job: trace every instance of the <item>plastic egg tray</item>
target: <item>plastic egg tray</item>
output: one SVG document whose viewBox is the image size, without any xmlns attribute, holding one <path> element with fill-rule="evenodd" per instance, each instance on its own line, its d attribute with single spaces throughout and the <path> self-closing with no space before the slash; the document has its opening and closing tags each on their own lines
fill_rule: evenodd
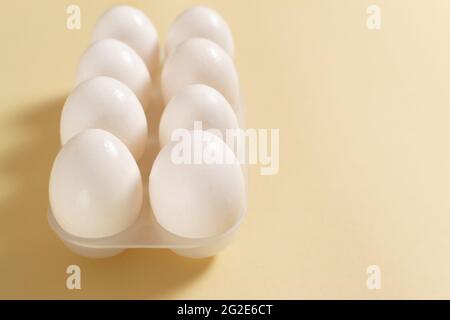
<svg viewBox="0 0 450 320">
<path fill-rule="evenodd" d="M 151 209 L 148 192 L 144 192 L 142 209 L 138 218 L 134 224 L 126 230 L 116 235 L 104 238 L 81 238 L 68 233 L 62 229 L 55 219 L 51 209 L 48 210 L 48 221 L 52 229 L 68 248 L 80 255 L 92 258 L 104 258 L 116 255 L 129 248 L 167 248 L 182 256 L 193 258 L 202 258 L 212 256 L 216 254 L 229 244 L 238 230 L 245 216 L 244 212 L 233 226 L 224 233 L 214 237 L 198 239 L 184 238 L 171 233 L 159 225 Z M 149 125 L 149 135 L 145 154 L 138 164 L 143 180 L 143 190 L 148 190 L 149 175 L 153 162 L 160 150 L 158 135 L 160 113 L 164 107 L 161 96 L 161 91 L 159 83 L 160 71 L 156 74 L 152 74 L 153 81 L 152 96 L 150 106 L 146 112 Z M 237 119 L 242 130 L 245 126 L 245 109 L 241 94 L 240 104 L 237 109 Z M 247 166 L 242 164 L 246 187 L 248 187 Z"/>
</svg>

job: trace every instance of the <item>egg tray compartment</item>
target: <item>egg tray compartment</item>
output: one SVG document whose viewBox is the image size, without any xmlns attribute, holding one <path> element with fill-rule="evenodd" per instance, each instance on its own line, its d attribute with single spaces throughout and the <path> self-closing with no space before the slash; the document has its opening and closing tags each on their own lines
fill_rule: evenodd
<svg viewBox="0 0 450 320">
<path fill-rule="evenodd" d="M 79 255 L 90 258 L 107 258 L 118 254 L 127 249 L 136 248 L 151 248 L 155 249 L 162 248 L 169 249 L 179 255 L 190 258 L 204 258 L 216 255 L 229 244 L 237 232 L 247 212 L 242 213 L 238 221 L 227 231 L 217 236 L 196 239 L 177 236 L 163 228 L 157 221 L 154 215 L 150 204 L 148 191 L 149 175 L 154 161 L 160 150 L 158 134 L 159 122 L 164 107 L 159 86 L 153 89 L 151 102 L 146 114 L 149 127 L 149 133 L 146 150 L 142 158 L 138 163 L 143 182 L 143 203 L 139 216 L 133 225 L 121 233 L 106 238 L 83 238 L 72 235 L 63 230 L 56 220 L 50 207 L 48 211 L 48 219 L 49 225 L 66 246 Z M 242 130 L 245 126 L 245 109 L 242 97 L 238 107 L 237 118 Z M 246 187 L 248 190 L 248 172 L 247 165 L 241 164 Z"/>
</svg>

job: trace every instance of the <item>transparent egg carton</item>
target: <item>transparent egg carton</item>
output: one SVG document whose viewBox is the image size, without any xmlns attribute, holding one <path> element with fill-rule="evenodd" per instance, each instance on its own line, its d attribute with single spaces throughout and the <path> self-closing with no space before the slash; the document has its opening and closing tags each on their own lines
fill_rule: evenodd
<svg viewBox="0 0 450 320">
<path fill-rule="evenodd" d="M 160 150 L 158 135 L 159 121 L 164 105 L 161 97 L 159 85 L 154 84 L 151 104 L 146 112 L 149 126 L 149 135 L 147 148 L 143 157 L 138 163 L 143 181 L 143 205 L 139 216 L 135 223 L 125 231 L 113 236 L 95 239 L 78 237 L 64 231 L 55 219 L 50 207 L 48 211 L 48 221 L 52 229 L 63 242 L 73 251 L 82 256 L 93 258 L 106 258 L 118 254 L 127 249 L 136 248 L 146 248 L 150 249 L 167 248 L 182 256 L 190 258 L 203 258 L 214 256 L 228 245 L 236 234 L 247 212 L 242 213 L 239 219 L 232 227 L 222 234 L 213 237 L 197 239 L 181 237 L 171 233 L 159 225 L 152 211 L 148 193 L 148 179 L 153 162 Z M 241 128 L 244 129 L 245 109 L 241 98 L 237 116 Z M 242 167 L 247 190 L 248 182 L 247 166 L 243 163 Z"/>
</svg>

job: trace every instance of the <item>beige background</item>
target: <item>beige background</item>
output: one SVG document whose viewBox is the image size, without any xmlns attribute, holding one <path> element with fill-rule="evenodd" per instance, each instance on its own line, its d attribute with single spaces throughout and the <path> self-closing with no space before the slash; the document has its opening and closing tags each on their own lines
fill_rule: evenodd
<svg viewBox="0 0 450 320">
<path fill-rule="evenodd" d="M 238 237 L 228 249 L 214 259 L 194 261 L 181 258 L 166 250 L 132 250 L 109 260 L 98 261 L 81 258 L 68 251 L 51 231 L 46 220 L 48 175 L 58 148 L 58 123 L 61 106 L 72 87 L 78 59 L 89 43 L 89 36 L 96 18 L 115 1 L 74 1 L 82 8 L 82 31 L 68 31 L 65 26 L 67 1 L 52 0 L 32 1 L 1 1 L 0 17 L 0 298 L 7 298 L 317 298 L 450 298 L 450 19 L 450 1 L 367 1 L 363 0 L 319 1 L 207 1 L 210 5 L 220 11 L 230 24 L 235 36 L 238 66 L 248 108 L 248 126 L 258 128 L 279 128 L 281 133 L 280 173 L 276 176 L 261 177 L 257 166 L 251 169 L 249 214 Z M 142 9 L 152 18 L 163 40 L 173 17 L 196 1 L 129 1 Z M 82 291 L 74 292 L 65 289 L 66 266 L 77 263 L 82 269 Z M 366 27 L 366 7 L 374 2 L 382 9 L 382 31 L 369 31 Z M 366 288 L 366 267 L 377 263 L 382 269 L 382 290 L 370 291 Z"/>
</svg>

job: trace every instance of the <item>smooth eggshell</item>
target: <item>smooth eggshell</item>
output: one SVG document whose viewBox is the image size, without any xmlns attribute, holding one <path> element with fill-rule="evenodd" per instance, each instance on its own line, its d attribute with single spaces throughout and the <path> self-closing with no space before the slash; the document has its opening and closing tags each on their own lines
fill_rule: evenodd
<svg viewBox="0 0 450 320">
<path fill-rule="evenodd" d="M 233 58 L 234 54 L 234 43 L 232 34 L 228 25 L 219 13 L 209 7 L 203 6 L 195 6 L 186 10 L 178 16 L 172 24 L 169 30 L 166 43 L 166 54 L 167 56 L 180 44 L 186 40 L 192 38 L 205 38 L 214 42 L 220 46 Z"/>
<path fill-rule="evenodd" d="M 53 165 L 50 178 L 49 191 L 52 212 L 59 225 L 67 232 L 75 236 L 89 238 L 99 238 L 111 236 L 117 234 L 131 226 L 137 219 L 142 205 L 143 193 L 142 179 L 137 165 L 133 157 L 124 144 L 112 134 L 100 129 L 89 129 L 73 137 L 60 151 Z"/>
<path fill-rule="evenodd" d="M 86 81 L 80 84 L 70 95 L 66 101 L 62 112 L 60 128 L 61 141 L 64 146 L 73 136 L 87 129 L 96 128 L 105 130 L 113 134 L 121 140 L 129 149 L 138 161 L 143 154 L 146 146 L 148 130 L 146 117 L 141 104 L 133 92 L 125 85 L 119 81 L 110 77 L 100 76 Z"/>
<path fill-rule="evenodd" d="M 159 48 L 158 35 L 154 26 L 147 16 L 143 12 L 136 8 L 125 5 L 118 5 L 106 11 L 98 20 L 93 32 L 92 41 L 95 42 L 107 38 L 113 38 L 121 41 L 125 43 L 135 50 L 145 62 L 152 75 L 155 72 L 159 64 Z"/>
<path fill-rule="evenodd" d="M 122 82 L 130 88 L 136 94 L 145 110 L 148 107 L 151 96 L 151 87 L 152 83 L 150 74 L 145 64 L 138 54 L 134 50 L 124 43 L 115 39 L 103 39 L 92 44 L 83 55 L 77 69 L 76 80 L 77 85 L 96 76 L 108 76 L 116 79 Z"/>
<path fill-rule="evenodd" d="M 178 91 L 190 84 L 204 84 L 214 88 L 220 92 L 235 109 L 239 102 L 239 81 L 237 71 L 231 58 L 220 46 L 209 40 L 201 38 L 192 38 L 179 45 L 172 53 L 167 60 L 162 71 L 161 84 L 164 99 L 167 104 L 172 97 L 176 95 Z"/>
<path fill-rule="evenodd" d="M 168 231 L 179 236 L 189 238 L 206 238 L 221 235 L 229 230 L 240 221 L 246 210 L 246 194 L 243 174 L 239 163 L 235 161 L 231 164 L 226 163 L 214 164 L 187 164 L 174 162 L 171 154 L 178 142 L 170 142 L 161 151 L 154 162 L 149 179 L 149 193 L 152 209 L 159 224 Z M 209 150 L 223 150 L 227 157 L 235 158 L 233 153 L 225 143 L 215 135 L 205 132 L 201 132 L 204 134 L 203 147 Z M 194 131 L 190 131 L 189 136 L 194 137 Z"/>
<path fill-rule="evenodd" d="M 172 133 L 177 129 L 182 128 L 190 130 L 194 129 L 194 121 L 200 121 L 203 130 L 214 129 L 219 130 L 225 140 L 227 129 L 238 129 L 239 127 L 235 113 L 225 98 L 216 90 L 208 86 L 199 84 L 193 84 L 182 89 L 173 97 L 165 108 L 160 121 L 159 134 L 160 145 L 163 146 L 170 142 Z"/>
</svg>

